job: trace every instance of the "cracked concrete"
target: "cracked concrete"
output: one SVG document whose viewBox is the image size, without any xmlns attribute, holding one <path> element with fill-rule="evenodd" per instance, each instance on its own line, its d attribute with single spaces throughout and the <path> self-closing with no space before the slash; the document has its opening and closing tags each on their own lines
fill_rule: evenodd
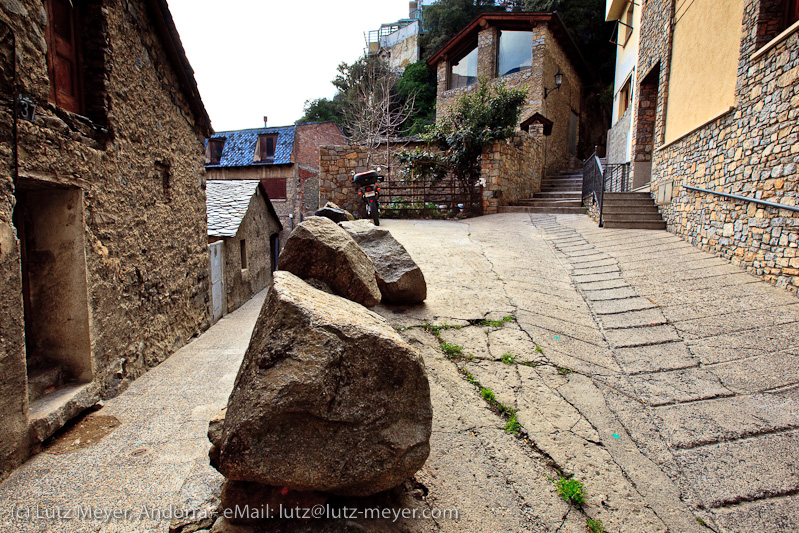
<svg viewBox="0 0 799 533">
<path fill-rule="evenodd" d="M 703 522 L 716 531 L 784 531 L 783 525 L 799 521 L 799 447 L 795 446 L 799 427 L 799 340 L 797 298 L 663 231 L 600 229 L 583 216 L 503 214 L 458 222 L 389 221 L 385 224 L 418 262 L 440 300 L 408 309 L 380 307 L 379 311 L 400 327 L 429 323 L 462 325 L 460 329 L 441 329 L 441 340 L 462 346 L 468 357 L 445 363 L 469 373 L 481 386 L 490 388 L 499 402 L 517 410 L 517 417 L 535 449 L 557 468 L 584 481 L 588 499 L 583 511 L 613 531 L 705 531 Z M 473 324 L 476 319 L 508 313 L 516 319 L 498 329 Z M 500 360 L 505 352 L 516 356 L 511 365 Z"/>
<path fill-rule="evenodd" d="M 392 504 L 419 510 L 458 509 L 458 519 L 401 520 L 395 523 L 269 523 L 263 531 L 349 530 L 428 532 L 495 531 L 585 532 L 587 517 L 601 520 L 606 531 L 790 531 L 799 527 L 799 300 L 662 231 L 599 229 L 585 216 L 505 214 L 460 221 L 383 221 L 424 270 L 429 293 L 425 305 L 376 307 L 424 357 L 430 379 L 434 416 L 430 457 L 414 481 Z M 116 416 L 122 424 L 100 442 L 63 455 L 38 454 L 0 486 L 0 529 L 12 531 L 165 531 L 171 519 L 58 521 L 16 519 L 11 509 L 81 504 L 102 508 L 213 507 L 221 478 L 207 463 L 206 423 L 227 398 L 263 293 L 139 380 L 99 412 Z M 580 510 L 565 503 L 557 493 L 554 479 L 569 474 L 584 483 L 586 502 Z M 464 356 L 448 360 L 440 342 L 461 345 Z M 520 435 L 506 433 L 510 408 L 521 425 Z M 477 385 L 491 390 L 496 403 L 486 403 Z M 481 321 L 512 319 L 493 326 Z"/>
</svg>

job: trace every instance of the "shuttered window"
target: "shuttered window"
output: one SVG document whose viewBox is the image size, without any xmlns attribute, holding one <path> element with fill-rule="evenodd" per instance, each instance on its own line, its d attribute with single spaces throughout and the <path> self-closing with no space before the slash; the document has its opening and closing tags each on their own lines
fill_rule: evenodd
<svg viewBox="0 0 799 533">
<path fill-rule="evenodd" d="M 799 0 L 786 0 L 785 13 L 785 21 L 784 25 L 786 28 L 799 20 Z"/>
<path fill-rule="evenodd" d="M 270 200 L 287 199 L 286 190 L 286 178 L 265 178 L 260 181 L 270 199 Z"/>
<path fill-rule="evenodd" d="M 67 0 L 46 0 L 48 19 L 47 37 L 48 41 L 48 52 L 47 56 L 50 81 L 50 100 L 63 109 L 79 114 L 83 112 L 83 104 L 82 85 L 80 77 L 80 71 L 78 37 L 76 29 L 76 14 L 71 1 Z"/>
</svg>

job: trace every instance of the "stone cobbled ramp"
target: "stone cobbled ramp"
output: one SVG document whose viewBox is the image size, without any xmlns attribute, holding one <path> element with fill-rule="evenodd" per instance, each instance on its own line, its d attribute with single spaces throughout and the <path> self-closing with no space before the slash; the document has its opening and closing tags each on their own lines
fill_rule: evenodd
<svg viewBox="0 0 799 533">
<path fill-rule="evenodd" d="M 584 217 L 537 217 L 532 221 L 545 232 L 562 264 L 587 303 L 621 370 L 619 375 L 594 376 L 608 402 L 641 450 L 678 484 L 683 499 L 696 509 L 705 511 L 724 531 L 783 531 L 799 529 L 799 400 L 799 301 L 795 296 L 762 282 L 725 261 L 704 253 L 670 233 L 633 230 L 599 230 L 589 225 Z"/>
</svg>

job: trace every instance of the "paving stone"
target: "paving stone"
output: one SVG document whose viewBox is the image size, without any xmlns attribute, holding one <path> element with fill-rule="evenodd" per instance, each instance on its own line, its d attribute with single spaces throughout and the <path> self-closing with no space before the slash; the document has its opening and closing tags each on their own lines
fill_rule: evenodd
<svg viewBox="0 0 799 533">
<path fill-rule="evenodd" d="M 619 274 L 620 272 L 618 265 L 612 264 L 611 265 L 597 266 L 580 265 L 579 267 L 574 267 L 571 274 L 576 277 L 590 275 L 613 273 Z"/>
<path fill-rule="evenodd" d="M 714 316 L 679 321 L 674 323 L 675 327 L 687 338 L 693 338 L 697 339 L 716 335 L 791 323 L 795 323 L 799 330 L 799 304 L 794 305 L 753 310 L 748 310 L 722 314 Z"/>
<path fill-rule="evenodd" d="M 660 407 L 656 411 L 664 422 L 663 431 L 674 448 L 691 448 L 724 440 L 732 440 L 754 435 L 789 429 L 799 428 L 799 403 L 769 394 L 735 396 Z"/>
<path fill-rule="evenodd" d="M 570 259 L 570 262 L 575 269 L 583 269 L 599 267 L 613 266 L 618 268 L 618 262 L 613 258 L 603 254 L 599 257 L 593 256 L 585 260 L 574 260 Z"/>
<path fill-rule="evenodd" d="M 682 340 L 674 327 L 668 324 L 663 325 L 647 326 L 622 329 L 611 329 L 605 331 L 605 336 L 612 347 L 617 348 L 661 344 L 671 342 L 678 342 Z"/>
<path fill-rule="evenodd" d="M 785 433 L 766 435 L 694 448 L 677 455 L 676 459 L 684 475 L 690 478 L 704 507 L 718 507 L 746 500 L 753 500 L 776 495 L 789 494 L 799 489 L 799 432 L 792 431 Z"/>
<path fill-rule="evenodd" d="M 792 352 L 788 351 L 763 355 L 707 367 L 729 388 L 736 391 L 755 392 L 773 389 L 799 383 L 799 351 Z"/>
<path fill-rule="evenodd" d="M 758 329 L 714 336 L 692 341 L 689 344 L 691 351 L 702 359 L 704 364 L 711 364 L 736 360 L 751 356 L 765 355 L 791 349 L 796 347 L 799 333 L 795 324 L 785 324 Z"/>
<path fill-rule="evenodd" d="M 619 363 L 628 373 L 655 372 L 661 370 L 668 370 L 692 367 L 699 364 L 699 359 L 690 353 L 685 343 L 680 342 L 615 349 L 614 354 Z"/>
<path fill-rule="evenodd" d="M 589 343 L 604 346 L 607 344 L 604 337 L 590 317 L 578 324 L 571 320 L 567 320 L 552 317 L 539 313 L 526 313 L 525 319 L 537 326 L 551 331 L 554 335 L 564 334 Z M 575 317 L 568 317 L 572 319 Z"/>
<path fill-rule="evenodd" d="M 592 302 L 591 307 L 594 313 L 601 315 L 621 313 L 657 308 L 657 305 L 645 298 L 638 297 L 616 300 Z"/>
<path fill-rule="evenodd" d="M 602 315 L 600 319 L 603 326 L 606 330 L 624 328 L 660 325 L 666 323 L 666 319 L 660 309 L 647 309 L 639 311 L 633 311 L 620 314 Z"/>
<path fill-rule="evenodd" d="M 731 391 L 724 386 L 714 374 L 701 368 L 689 368 L 669 371 L 637 374 L 629 377 L 630 381 L 639 393 L 642 400 L 653 407 L 680 402 L 686 402 L 732 395 Z"/>
<path fill-rule="evenodd" d="M 614 279 L 599 281 L 581 282 L 577 281 L 578 287 L 584 291 L 590 291 L 610 289 L 616 289 L 625 287 L 629 287 L 629 284 L 623 279 L 619 277 Z"/>
<path fill-rule="evenodd" d="M 780 533 L 792 531 L 799 531 L 799 495 L 785 496 L 750 502 L 745 502 L 712 511 L 716 523 L 725 531 L 743 531 L 765 533 Z"/>
<path fill-rule="evenodd" d="M 580 283 L 598 282 L 614 280 L 623 280 L 619 271 L 615 270 L 616 271 L 611 272 L 596 274 L 576 274 L 571 277 L 575 282 Z"/>
<path fill-rule="evenodd" d="M 596 301 L 617 300 L 636 297 L 638 296 L 635 290 L 628 286 L 626 287 L 597 290 L 587 290 L 583 291 L 583 294 L 588 301 Z"/>
</svg>

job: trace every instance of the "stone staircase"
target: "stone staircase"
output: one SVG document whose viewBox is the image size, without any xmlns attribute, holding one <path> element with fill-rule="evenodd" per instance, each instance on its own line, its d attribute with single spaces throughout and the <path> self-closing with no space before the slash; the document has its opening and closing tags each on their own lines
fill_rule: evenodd
<svg viewBox="0 0 799 533">
<path fill-rule="evenodd" d="M 499 213 L 511 213 L 516 212 L 537 213 L 574 214 L 585 214 L 586 210 L 582 206 L 582 184 L 583 180 L 581 171 L 573 170 L 546 177 L 541 184 L 541 191 L 535 194 L 533 198 L 519 200 L 507 206 L 499 207 Z"/>
<path fill-rule="evenodd" d="M 654 200 L 648 192 L 630 192 L 614 193 L 606 192 L 604 196 L 602 217 L 605 228 L 655 229 L 666 230 L 666 224 L 663 220 L 658 209 L 655 204 Z"/>
</svg>

